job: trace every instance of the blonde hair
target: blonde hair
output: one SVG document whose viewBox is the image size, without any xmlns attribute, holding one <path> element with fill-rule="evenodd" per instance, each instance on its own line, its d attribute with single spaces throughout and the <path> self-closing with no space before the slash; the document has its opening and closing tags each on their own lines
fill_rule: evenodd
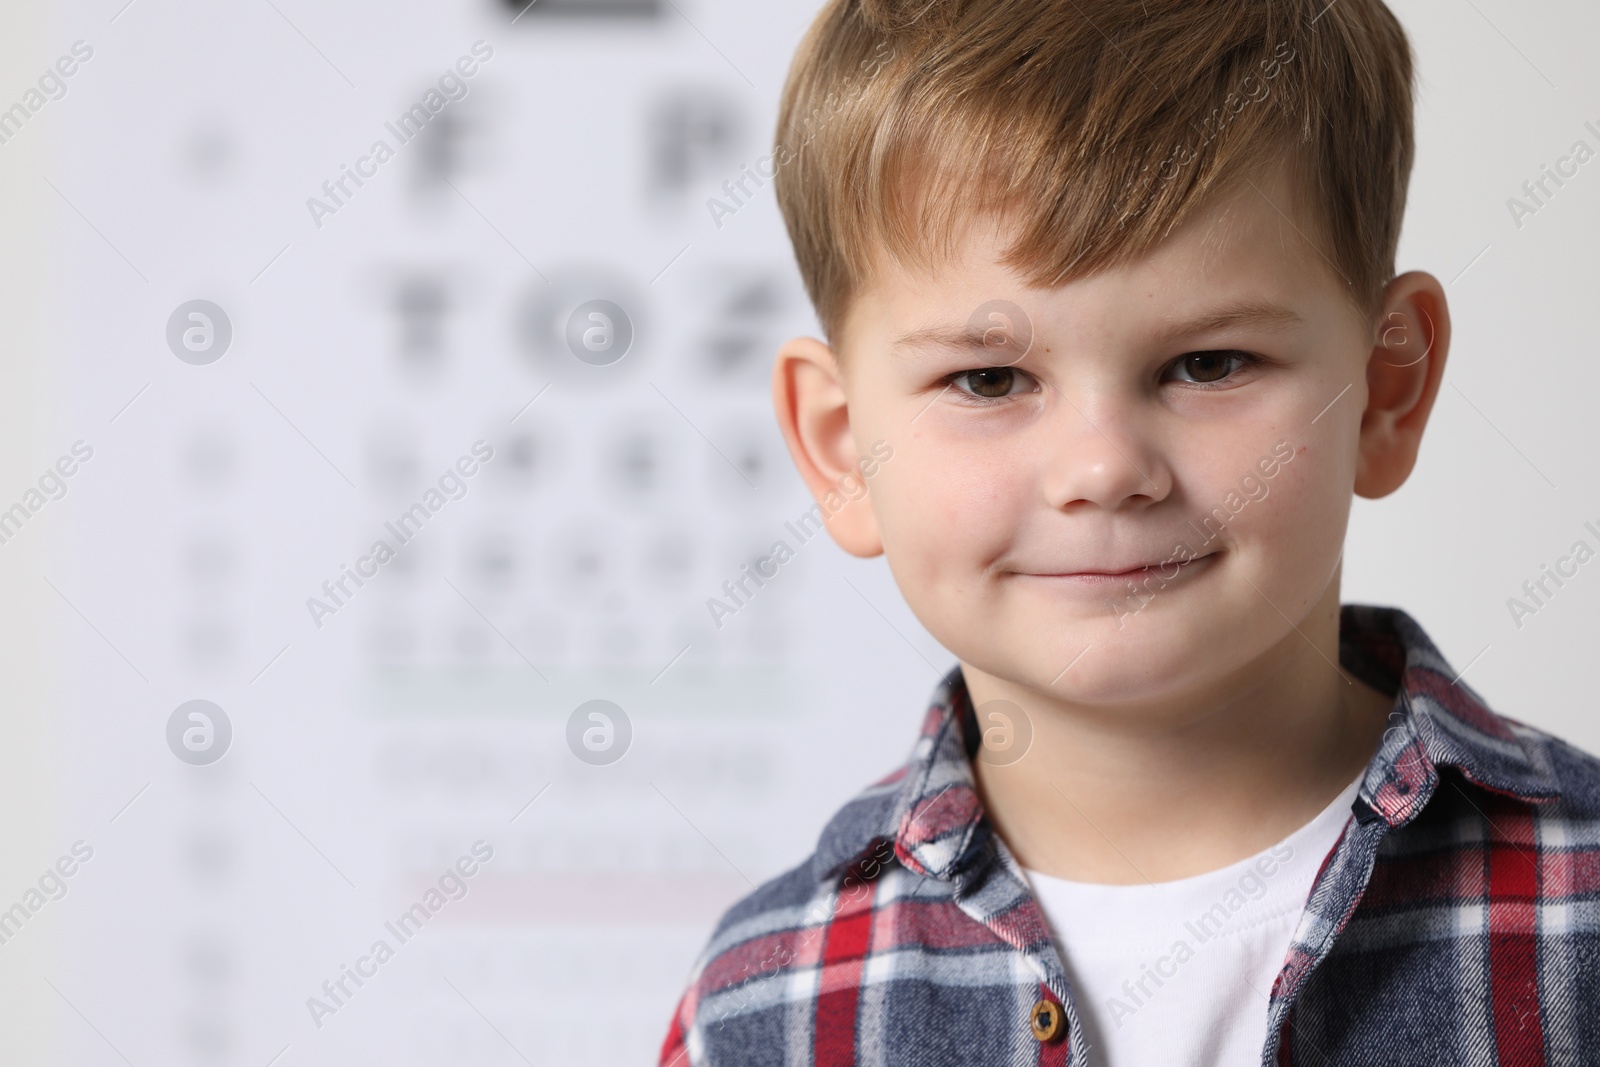
<svg viewBox="0 0 1600 1067">
<path fill-rule="evenodd" d="M 776 194 L 810 298 L 828 339 L 836 344 L 843 319 L 882 253 L 913 269 L 933 270 L 949 259 L 965 224 L 983 215 L 1005 216 L 1017 235 L 1000 260 L 1032 285 L 1053 286 L 1142 257 L 1211 194 L 1284 163 L 1306 205 L 1299 227 L 1369 322 L 1376 318 L 1393 267 L 1413 155 L 1411 53 L 1403 29 L 1380 0 L 1085 0 L 828 0 L 796 51 L 783 91 L 775 144 Z"/>
</svg>

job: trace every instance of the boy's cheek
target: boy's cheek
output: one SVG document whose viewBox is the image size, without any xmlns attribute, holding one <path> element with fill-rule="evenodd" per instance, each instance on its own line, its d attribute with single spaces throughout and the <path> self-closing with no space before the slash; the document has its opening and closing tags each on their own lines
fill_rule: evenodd
<svg viewBox="0 0 1600 1067">
<path fill-rule="evenodd" d="M 1004 540 L 1015 527 L 1015 504 L 1023 490 L 1012 479 L 963 470 L 960 464 L 914 463 L 912 450 L 897 452 L 895 462 L 885 465 L 873 480 L 871 497 L 882 527 L 899 535 L 896 540 L 902 544 L 914 543 L 933 556 L 948 557 L 960 554 L 967 545 L 981 545 Z"/>
<path fill-rule="evenodd" d="M 969 512 L 957 494 L 950 493 L 935 480 L 925 479 L 915 470 L 907 467 L 893 472 L 886 468 L 874 479 L 869 499 L 891 569 L 906 583 L 924 585 L 948 575 L 955 548 L 954 537 L 966 538 L 971 535 L 971 528 L 962 529 L 961 518 Z M 934 531 L 943 531 L 950 536 L 941 539 Z"/>
<path fill-rule="evenodd" d="M 1271 490 L 1261 501 L 1248 503 L 1234 520 L 1229 531 L 1232 540 L 1259 555 L 1266 579 L 1283 591 L 1306 582 L 1325 581 L 1339 556 L 1350 503 L 1349 480 L 1337 472 L 1306 461 L 1309 454 L 1300 454 L 1291 462 L 1280 467 L 1275 477 L 1260 480 Z"/>
</svg>

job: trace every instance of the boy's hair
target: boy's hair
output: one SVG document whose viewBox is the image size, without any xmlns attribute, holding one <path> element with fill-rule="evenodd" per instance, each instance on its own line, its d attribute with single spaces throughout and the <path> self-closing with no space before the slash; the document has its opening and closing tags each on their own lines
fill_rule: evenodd
<svg viewBox="0 0 1600 1067">
<path fill-rule="evenodd" d="M 1300 203 L 1296 223 L 1370 325 L 1381 311 L 1383 286 L 1391 279 L 1413 155 L 1411 53 L 1402 27 L 1380 0 L 990 0 L 828 0 L 797 50 L 782 94 L 775 147 L 776 193 L 809 295 L 828 339 L 836 344 L 848 309 L 883 253 L 914 269 L 931 270 L 948 261 L 963 225 L 993 212 L 1019 228 L 1001 261 L 1036 286 L 1053 286 L 1140 258 L 1213 193 L 1286 162 Z"/>
</svg>

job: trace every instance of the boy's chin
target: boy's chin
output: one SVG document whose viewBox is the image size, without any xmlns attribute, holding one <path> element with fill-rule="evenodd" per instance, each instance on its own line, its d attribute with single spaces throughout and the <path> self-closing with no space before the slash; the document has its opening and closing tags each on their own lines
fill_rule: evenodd
<svg viewBox="0 0 1600 1067">
<path fill-rule="evenodd" d="M 1045 628 L 1021 628 L 1005 651 L 992 647 L 964 660 L 987 673 L 1045 697 L 1078 703 L 1115 705 L 1169 696 L 1203 684 L 1225 657 L 1240 651 L 1228 641 L 1229 628 L 1212 613 L 1196 619 L 1180 618 L 1178 612 L 1168 612 L 1162 619 L 1148 618 L 1119 626 L 1118 620 L 1108 615 L 1079 620 L 1048 634 Z"/>
</svg>

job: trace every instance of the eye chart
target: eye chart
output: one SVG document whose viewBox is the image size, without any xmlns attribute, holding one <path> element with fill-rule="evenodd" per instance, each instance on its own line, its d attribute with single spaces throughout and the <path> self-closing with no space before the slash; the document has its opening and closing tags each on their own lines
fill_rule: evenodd
<svg viewBox="0 0 1600 1067">
<path fill-rule="evenodd" d="M 829 812 L 901 759 L 944 656 L 908 615 L 881 563 L 852 561 L 820 534 L 797 540 L 784 526 L 811 506 L 770 414 L 770 360 L 787 336 L 817 332 L 767 183 L 746 182 L 735 211 L 718 217 L 705 204 L 770 151 L 780 77 L 811 11 L 753 12 L 641 0 L 343 6 L 331 11 L 273 0 L 236 10 L 141 0 L 123 8 L 62 10 L 38 29 L 41 71 L 69 56 L 74 73 L 12 136 L 49 138 L 39 166 L 60 335 L 47 428 L 48 503 L 10 535 L 51 541 L 34 580 L 63 667 L 51 675 L 49 731 L 61 798 L 34 865 L 54 873 L 0 951 L 38 1011 L 49 1063 L 648 1063 L 716 917 L 741 894 L 804 857 Z"/>
</svg>

